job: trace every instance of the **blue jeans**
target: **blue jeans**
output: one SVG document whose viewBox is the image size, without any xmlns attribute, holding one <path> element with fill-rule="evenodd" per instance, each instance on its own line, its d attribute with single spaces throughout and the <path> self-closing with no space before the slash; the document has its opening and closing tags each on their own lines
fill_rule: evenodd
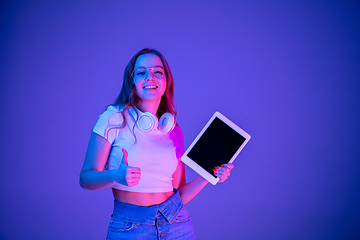
<svg viewBox="0 0 360 240">
<path fill-rule="evenodd" d="M 178 190 L 174 189 L 175 194 L 165 202 L 161 204 L 148 207 L 140 206 L 114 201 L 114 208 L 108 230 L 107 240 L 128 239 L 144 239 L 148 240 L 155 239 L 184 239 L 188 240 L 195 239 L 194 231 L 190 216 L 183 204 L 179 194 Z"/>
</svg>

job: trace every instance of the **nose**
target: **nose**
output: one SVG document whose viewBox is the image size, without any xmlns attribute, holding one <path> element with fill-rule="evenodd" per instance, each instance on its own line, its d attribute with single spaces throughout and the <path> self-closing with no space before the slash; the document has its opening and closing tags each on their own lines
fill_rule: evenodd
<svg viewBox="0 0 360 240">
<path fill-rule="evenodd" d="M 153 80 L 154 75 L 153 74 L 150 69 L 147 69 L 146 74 L 144 80 L 145 78 L 145 81 Z"/>
</svg>

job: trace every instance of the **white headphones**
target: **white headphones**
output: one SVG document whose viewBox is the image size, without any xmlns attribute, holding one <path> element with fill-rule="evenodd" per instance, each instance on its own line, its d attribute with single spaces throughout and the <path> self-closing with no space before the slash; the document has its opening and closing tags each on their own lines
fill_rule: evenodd
<svg viewBox="0 0 360 240">
<path fill-rule="evenodd" d="M 164 113 L 159 120 L 157 118 L 153 113 L 149 112 L 141 112 L 140 110 L 136 109 L 139 115 L 139 117 L 136 125 L 141 131 L 145 132 L 149 132 L 154 130 L 157 129 L 160 131 L 167 133 L 171 132 L 174 128 L 176 124 L 175 117 L 170 113 Z M 133 118 L 134 122 L 135 121 L 136 115 L 135 110 L 131 108 L 129 109 Z"/>
</svg>

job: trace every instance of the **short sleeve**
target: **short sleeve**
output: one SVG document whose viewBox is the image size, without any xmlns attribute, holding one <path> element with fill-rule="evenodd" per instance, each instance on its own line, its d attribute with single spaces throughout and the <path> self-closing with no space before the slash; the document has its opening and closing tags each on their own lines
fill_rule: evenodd
<svg viewBox="0 0 360 240">
<path fill-rule="evenodd" d="M 170 138 L 173 140 L 175 148 L 176 148 L 176 157 L 177 157 L 179 161 L 184 153 L 184 141 L 183 134 L 182 130 L 179 125 L 176 125 L 174 129 L 170 132 Z"/>
<path fill-rule="evenodd" d="M 104 113 L 99 116 L 97 121 L 92 131 L 108 140 L 112 144 L 117 136 L 118 131 L 117 131 L 122 124 L 123 122 L 122 114 L 121 113 L 117 108 L 113 106 L 109 106 Z"/>
</svg>

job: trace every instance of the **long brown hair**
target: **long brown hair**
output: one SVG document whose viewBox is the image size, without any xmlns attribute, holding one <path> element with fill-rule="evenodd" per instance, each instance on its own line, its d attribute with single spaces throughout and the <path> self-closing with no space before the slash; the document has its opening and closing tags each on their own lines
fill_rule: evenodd
<svg viewBox="0 0 360 240">
<path fill-rule="evenodd" d="M 165 92 L 161 99 L 157 114 L 159 118 L 165 113 L 168 112 L 174 115 L 176 120 L 177 111 L 176 107 L 174 103 L 174 82 L 172 74 L 169 66 L 166 60 L 162 54 L 158 50 L 148 48 L 144 48 L 135 54 L 129 62 L 125 69 L 124 74 L 122 87 L 120 92 L 116 100 L 112 105 L 123 109 L 122 114 L 124 120 L 122 125 L 120 127 L 122 128 L 126 126 L 125 112 L 131 107 L 136 110 L 135 106 L 139 103 L 140 99 L 137 95 L 135 89 L 135 85 L 131 75 L 134 69 L 135 63 L 137 59 L 140 55 L 147 54 L 151 53 L 157 55 L 161 60 L 165 69 L 166 81 L 167 83 Z"/>
</svg>

